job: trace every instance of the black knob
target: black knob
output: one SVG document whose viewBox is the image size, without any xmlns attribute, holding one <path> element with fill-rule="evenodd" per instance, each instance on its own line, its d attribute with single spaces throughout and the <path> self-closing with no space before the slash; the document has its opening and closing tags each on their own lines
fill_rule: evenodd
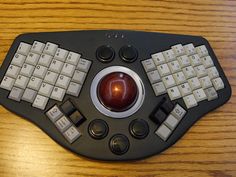
<svg viewBox="0 0 236 177">
<path fill-rule="evenodd" d="M 130 45 L 126 45 L 128 46 L 124 46 L 120 49 L 119 54 L 121 58 L 122 59 L 127 62 L 132 62 L 136 60 L 138 56 L 137 50 L 132 46 Z"/>
<path fill-rule="evenodd" d="M 145 121 L 141 119 L 137 119 L 135 120 L 134 120 L 131 122 L 129 127 L 131 135 L 135 138 L 139 139 L 143 139 L 144 138 L 148 135 L 149 131 L 149 127 L 146 121 Z"/>
<path fill-rule="evenodd" d="M 128 138 L 124 135 L 120 134 L 116 134 L 118 135 L 114 135 L 111 139 L 110 142 L 110 148 L 111 150 L 114 154 L 121 155 L 127 152 L 129 148 L 129 142 Z"/>
<path fill-rule="evenodd" d="M 108 45 L 104 45 L 104 46 L 99 47 L 96 52 L 96 55 L 97 59 L 103 62 L 109 62 L 113 60 L 115 53 L 112 47 Z"/>
<path fill-rule="evenodd" d="M 106 137 L 108 133 L 108 126 L 106 122 L 100 119 L 96 119 L 92 121 L 89 125 L 89 133 L 92 138 L 97 139 L 102 139 Z"/>
</svg>

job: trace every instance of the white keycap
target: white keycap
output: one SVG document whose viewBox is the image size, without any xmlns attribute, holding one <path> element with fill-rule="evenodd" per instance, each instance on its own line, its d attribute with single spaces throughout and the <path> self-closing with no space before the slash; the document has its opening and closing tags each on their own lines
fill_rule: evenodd
<svg viewBox="0 0 236 177">
<path fill-rule="evenodd" d="M 13 65 L 21 67 L 23 64 L 26 58 L 26 56 L 19 54 L 16 53 L 13 58 L 11 64 L 13 64 Z"/>
<path fill-rule="evenodd" d="M 198 78 L 205 76 L 207 76 L 207 71 L 203 65 L 199 65 L 199 66 L 194 67 L 194 69 L 196 73 Z"/>
<path fill-rule="evenodd" d="M 169 62 L 175 59 L 176 56 L 175 55 L 174 51 L 171 49 L 167 50 L 162 52 L 162 53 L 165 58 L 166 62 Z"/>
<path fill-rule="evenodd" d="M 66 75 L 64 76 L 72 77 L 74 73 L 75 69 L 75 66 L 67 63 L 65 63 L 62 69 L 61 74 Z"/>
<path fill-rule="evenodd" d="M 199 56 L 200 57 L 207 56 L 208 55 L 208 51 L 205 45 L 201 45 L 201 46 L 196 47 L 196 51 Z"/>
<path fill-rule="evenodd" d="M 178 86 L 178 87 L 181 93 L 181 94 L 183 97 L 192 93 L 191 87 L 190 87 L 188 83 L 185 83 Z"/>
<path fill-rule="evenodd" d="M 49 111 L 48 110 L 46 114 L 49 119 L 53 122 L 57 121 L 57 120 L 63 116 L 63 113 L 62 113 L 57 105 L 53 106 Z"/>
<path fill-rule="evenodd" d="M 35 66 L 38 62 L 40 56 L 41 55 L 37 54 L 30 52 L 27 57 L 25 61 L 27 63 Z"/>
<path fill-rule="evenodd" d="M 155 134 L 157 134 L 162 140 L 166 141 L 170 135 L 171 134 L 171 130 L 164 124 L 163 124 L 156 130 Z"/>
<path fill-rule="evenodd" d="M 207 94 L 208 101 L 210 101 L 218 98 L 218 95 L 216 91 L 213 87 L 209 87 L 211 88 L 205 89 L 206 96 Z"/>
<path fill-rule="evenodd" d="M 47 42 L 45 47 L 43 53 L 48 54 L 52 56 L 54 56 L 58 47 L 58 45 L 48 42 Z"/>
<path fill-rule="evenodd" d="M 201 58 L 203 64 L 205 68 L 210 68 L 208 67 L 214 66 L 214 64 L 212 58 L 210 56 L 206 56 L 206 57 Z"/>
<path fill-rule="evenodd" d="M 21 99 L 27 102 L 32 103 L 33 103 L 37 94 L 38 93 L 34 90 L 27 88 L 26 88 L 23 95 Z"/>
<path fill-rule="evenodd" d="M 27 87 L 32 89 L 38 91 L 41 85 L 42 81 L 42 79 L 32 76 L 30 79 L 30 80 Z"/>
<path fill-rule="evenodd" d="M 167 89 L 168 94 L 171 100 L 174 100 L 180 98 L 181 96 L 180 92 L 177 86 Z"/>
<path fill-rule="evenodd" d="M 142 61 L 142 64 L 146 72 L 148 72 L 156 69 L 156 67 L 152 59 L 149 59 Z"/>
<path fill-rule="evenodd" d="M 47 68 L 43 66 L 39 65 L 38 64 L 35 68 L 33 75 L 34 76 L 40 78 L 44 78 L 47 72 Z"/>
<path fill-rule="evenodd" d="M 172 115 L 180 121 L 185 115 L 186 114 L 186 110 L 181 106 L 178 104 L 177 103 L 171 113 Z"/>
<path fill-rule="evenodd" d="M 182 55 L 184 56 L 177 57 L 177 59 L 181 67 L 182 68 L 190 65 L 191 64 L 189 59 L 187 55 Z"/>
<path fill-rule="evenodd" d="M 79 61 L 76 69 L 77 69 L 84 72 L 88 72 L 89 69 L 91 65 L 91 61 L 81 58 L 80 59 Z"/>
<path fill-rule="evenodd" d="M 2 88 L 10 91 L 12 88 L 14 84 L 15 81 L 16 80 L 7 76 L 4 76 L 4 77 L 1 83 L 0 87 Z"/>
<path fill-rule="evenodd" d="M 24 89 L 25 89 L 28 83 L 29 79 L 30 78 L 20 75 L 19 74 L 15 82 L 14 86 Z"/>
<path fill-rule="evenodd" d="M 58 80 L 57 78 L 56 86 L 66 89 L 67 89 L 67 88 L 69 85 L 69 83 L 71 79 L 68 77 L 63 75 L 59 75 Z"/>
<path fill-rule="evenodd" d="M 152 86 L 156 96 L 162 95 L 162 94 L 166 93 L 166 89 L 163 83 L 164 82 L 159 82 L 152 85 Z"/>
<path fill-rule="evenodd" d="M 6 76 L 13 77 L 11 78 L 16 78 L 20 71 L 20 67 L 12 65 L 10 65 L 6 73 Z"/>
<path fill-rule="evenodd" d="M 84 81 L 86 76 L 86 72 L 85 74 L 84 72 L 77 70 L 76 69 L 72 78 L 72 81 L 80 84 L 83 84 Z"/>
<path fill-rule="evenodd" d="M 54 85 L 57 79 L 59 74 L 55 73 L 51 71 L 47 71 L 46 75 L 44 79 L 44 82 L 48 83 L 52 85 Z"/>
<path fill-rule="evenodd" d="M 179 120 L 175 118 L 172 114 L 169 114 L 169 115 L 165 121 L 164 124 L 169 128 L 172 130 L 174 130 L 178 124 L 179 122 Z"/>
<path fill-rule="evenodd" d="M 75 128 L 77 127 L 71 126 L 71 127 L 67 129 L 69 130 L 66 130 L 63 134 L 64 136 L 67 140 L 68 141 L 71 143 L 72 143 L 78 139 L 81 135 L 81 133 Z"/>
<path fill-rule="evenodd" d="M 183 97 L 184 102 L 186 106 L 188 109 L 194 107 L 198 105 L 198 104 L 193 94 Z"/>
<path fill-rule="evenodd" d="M 51 94 L 50 98 L 58 101 L 62 101 L 65 95 L 65 91 L 66 93 L 65 89 L 60 88 L 58 87 L 54 87 L 54 88 Z"/>
<path fill-rule="evenodd" d="M 157 70 L 153 70 L 155 71 L 148 72 L 147 75 L 151 84 L 155 83 L 161 80 L 160 76 Z"/>
<path fill-rule="evenodd" d="M 61 117 L 58 121 L 57 120 L 55 124 L 57 128 L 58 128 L 60 132 L 64 132 L 66 130 L 71 126 L 71 122 L 69 121 L 67 117 L 63 116 L 62 115 L 62 119 Z"/>
<path fill-rule="evenodd" d="M 69 53 L 66 60 L 67 63 L 72 64 L 76 66 L 77 65 L 79 60 L 81 56 L 80 54 L 73 52 L 69 52 Z"/>
<path fill-rule="evenodd" d="M 50 67 L 49 66 L 51 62 L 53 57 L 51 55 L 43 54 L 42 54 L 39 59 L 38 64 L 46 67 Z"/>
<path fill-rule="evenodd" d="M 183 46 L 185 51 L 188 56 L 196 53 L 196 51 L 194 45 L 191 43 Z"/>
<path fill-rule="evenodd" d="M 42 53 L 45 46 L 45 44 L 43 43 L 38 41 L 34 41 L 33 46 L 32 44 L 31 52 L 38 53 L 36 54 L 41 54 Z"/>
<path fill-rule="evenodd" d="M 69 52 L 68 51 L 64 49 L 58 48 L 54 57 L 54 58 L 63 62 L 64 62 L 67 57 Z"/>
<path fill-rule="evenodd" d="M 39 94 L 44 96 L 49 97 L 50 96 L 53 89 L 53 86 L 51 85 L 46 83 L 42 83 L 42 84 L 39 90 Z"/>
<path fill-rule="evenodd" d="M 170 75 L 163 77 L 162 80 L 166 88 L 169 88 L 175 86 L 175 81 L 172 75 Z"/>
<path fill-rule="evenodd" d="M 66 93 L 70 95 L 78 97 L 79 94 L 82 87 L 81 85 L 73 82 L 70 82 L 70 84 L 68 88 Z"/>
<path fill-rule="evenodd" d="M 178 61 L 176 60 L 169 62 L 168 65 L 172 73 L 175 73 L 181 70 L 181 68 Z"/>
<path fill-rule="evenodd" d="M 175 56 L 180 56 L 185 54 L 185 51 L 182 45 L 183 44 L 178 44 L 176 45 L 171 47 L 175 54 Z"/>
<path fill-rule="evenodd" d="M 57 72 L 55 73 L 60 73 L 64 63 L 58 60 L 54 59 L 53 59 L 50 65 L 49 70 L 52 71 Z"/>
<path fill-rule="evenodd" d="M 201 88 L 196 90 L 195 91 L 194 89 L 193 94 L 197 102 L 203 101 L 203 100 L 207 99 L 207 97 L 203 89 Z"/>
<path fill-rule="evenodd" d="M 170 70 L 167 64 L 163 64 L 158 66 L 157 67 L 159 73 L 162 77 L 167 75 L 171 74 Z"/>
<path fill-rule="evenodd" d="M 39 109 L 44 110 L 48 102 L 49 98 L 39 95 L 37 95 L 34 101 L 32 106 Z"/>
<path fill-rule="evenodd" d="M 165 59 L 162 53 L 163 52 L 159 52 L 159 53 L 152 54 L 151 56 L 155 64 L 155 65 L 159 65 L 165 63 Z"/>
<path fill-rule="evenodd" d="M 26 63 L 22 66 L 20 73 L 22 75 L 23 75 L 27 77 L 31 77 L 32 74 L 34 70 L 34 66 Z"/>
<path fill-rule="evenodd" d="M 224 84 L 221 78 L 219 77 L 214 79 L 213 78 L 212 82 L 216 90 L 220 90 L 224 88 Z"/>
<path fill-rule="evenodd" d="M 199 79 L 203 89 L 205 89 L 212 86 L 212 83 L 209 77 L 210 76 L 206 76 L 204 77 Z"/>
<path fill-rule="evenodd" d="M 8 97 L 8 98 L 19 102 L 21 99 L 24 91 L 22 91 L 24 90 L 16 87 L 13 87 Z"/>
<path fill-rule="evenodd" d="M 31 48 L 31 45 L 23 42 L 21 42 L 18 48 L 17 53 L 20 54 L 27 56 Z"/>
<path fill-rule="evenodd" d="M 173 78 L 174 78 L 177 85 L 178 85 L 185 82 L 186 80 L 186 78 L 183 72 L 182 71 L 174 74 L 173 73 Z"/>
<path fill-rule="evenodd" d="M 211 67 L 207 69 L 208 75 L 210 78 L 211 79 L 213 79 L 219 77 L 219 73 L 217 69 L 215 68 L 217 67 Z"/>
<path fill-rule="evenodd" d="M 182 69 L 184 74 L 187 79 L 191 78 L 196 76 L 196 73 L 193 67 L 191 66 L 187 66 L 189 67 L 186 67 Z"/>
<path fill-rule="evenodd" d="M 193 67 L 196 66 L 203 64 L 202 63 L 202 62 L 199 56 L 197 55 L 199 54 L 193 54 L 195 55 L 191 55 L 189 56 L 190 62 Z"/>
<path fill-rule="evenodd" d="M 201 87 L 201 85 L 199 79 L 196 77 L 189 79 L 188 82 L 192 90 L 195 90 Z"/>
</svg>

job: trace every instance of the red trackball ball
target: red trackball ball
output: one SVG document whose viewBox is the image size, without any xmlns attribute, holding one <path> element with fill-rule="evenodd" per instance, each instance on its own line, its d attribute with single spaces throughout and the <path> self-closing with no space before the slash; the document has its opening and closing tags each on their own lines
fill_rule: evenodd
<svg viewBox="0 0 236 177">
<path fill-rule="evenodd" d="M 113 72 L 103 77 L 100 82 L 98 86 L 98 96 L 101 103 L 108 109 L 112 111 L 119 112 L 125 111 L 126 110 L 130 108 L 136 101 L 136 100 L 138 93 L 137 86 L 135 82 L 131 76 L 122 72 Z"/>
</svg>

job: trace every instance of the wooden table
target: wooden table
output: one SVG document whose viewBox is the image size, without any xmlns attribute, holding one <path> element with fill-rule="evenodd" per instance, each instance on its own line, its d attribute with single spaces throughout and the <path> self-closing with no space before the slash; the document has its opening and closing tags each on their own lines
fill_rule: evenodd
<svg viewBox="0 0 236 177">
<path fill-rule="evenodd" d="M 0 177 L 54 177 L 91 176 L 150 176 L 202 176 L 223 177 L 236 176 L 236 60 L 236 1 L 232 0 L 165 0 L 161 1 L 149 0 L 121 0 L 117 1 L 99 0 L 92 1 L 88 0 L 67 0 L 63 1 L 55 0 L 51 1 L 45 0 L 23 0 L 19 1 L 13 0 L 0 0 L 0 62 L 2 62 L 14 38 L 20 33 L 31 32 L 94 29 L 125 29 L 163 32 L 204 36 L 209 40 L 231 84 L 233 91 L 232 97 L 228 103 L 216 110 L 208 114 L 201 120 L 196 123 L 185 136 L 172 147 L 160 155 L 135 162 L 127 162 L 117 163 L 93 161 L 73 154 L 64 149 L 53 141 L 37 127 L 25 120 L 0 107 Z"/>
</svg>

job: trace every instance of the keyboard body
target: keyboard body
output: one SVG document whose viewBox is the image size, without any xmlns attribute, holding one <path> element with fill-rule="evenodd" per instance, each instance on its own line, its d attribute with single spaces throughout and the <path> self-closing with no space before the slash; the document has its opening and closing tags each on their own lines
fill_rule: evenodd
<svg viewBox="0 0 236 177">
<path fill-rule="evenodd" d="M 231 95 L 231 89 L 228 81 L 214 53 L 207 40 L 199 36 L 178 35 L 136 31 L 104 30 L 84 31 L 37 33 L 22 34 L 15 39 L 0 69 L 0 102 L 2 106 L 14 113 L 32 122 L 63 147 L 77 154 L 93 159 L 118 161 L 125 160 L 136 160 L 160 153 L 171 146 L 181 138 L 195 122 L 205 115 L 227 102 Z M 107 113 L 105 109 L 97 107 L 96 90 L 92 86 L 97 84 L 102 77 L 97 76 L 103 71 L 108 73 L 125 71 L 129 74 L 138 78 L 139 103 L 134 110 L 126 114 Z M 98 48 L 105 45 L 112 48 L 114 52 L 111 60 L 106 62 L 99 60 L 97 54 Z M 125 61 L 120 54 L 122 46 L 131 46 L 135 48 L 137 57 L 134 61 Z M 40 57 L 43 53 L 51 56 L 51 63 L 55 59 L 63 63 L 55 63 L 54 67 L 49 63 L 34 58 L 34 54 L 30 56 L 30 51 Z M 58 77 L 53 81 L 45 81 L 48 71 L 55 72 Z M 187 47 L 183 48 L 177 44 L 185 45 L 193 44 L 196 48 L 191 52 Z M 32 76 L 42 79 L 38 87 L 33 89 L 35 81 Z M 182 72 L 185 77 L 184 81 L 178 81 L 177 72 Z M 77 60 L 68 59 L 70 51 L 76 54 Z M 65 63 L 70 64 L 71 69 L 63 69 Z M 184 54 L 188 57 L 189 64 L 185 64 Z M 24 94 L 32 78 L 32 83 L 27 93 Z M 20 61 L 15 59 L 21 55 L 25 58 Z M 35 41 L 41 44 L 41 48 L 36 46 Z M 164 57 L 165 61 L 161 61 L 160 52 Z M 205 49 L 196 47 L 204 45 Z M 208 73 L 200 72 L 202 68 Z M 62 77 L 67 75 L 68 81 Z M 57 94 L 52 97 L 54 90 Z M 195 83 L 197 79 L 201 85 Z M 193 68 L 195 73 L 190 74 Z M 27 44 L 19 49 L 22 44 Z M 77 69 L 78 75 L 74 76 Z M 60 64 L 61 69 L 57 68 Z M 193 57 L 194 53 L 198 55 Z"/>
</svg>

